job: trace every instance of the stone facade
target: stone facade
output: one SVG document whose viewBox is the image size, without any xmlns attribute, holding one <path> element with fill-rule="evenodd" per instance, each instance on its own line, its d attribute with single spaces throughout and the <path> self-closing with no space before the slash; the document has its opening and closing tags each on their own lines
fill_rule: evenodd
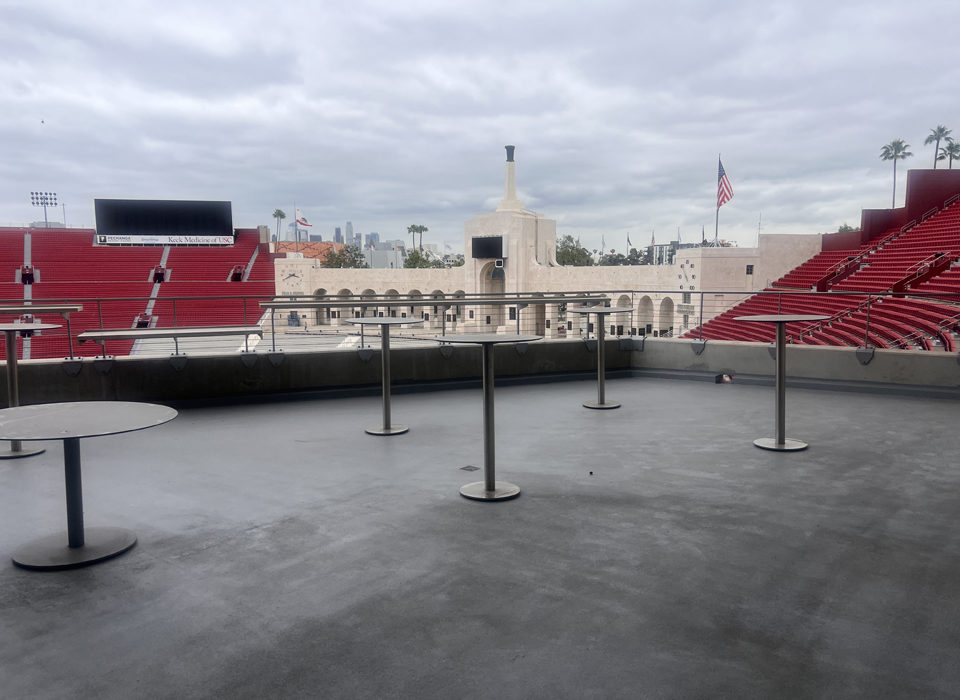
<svg viewBox="0 0 960 700">
<path fill-rule="evenodd" d="M 355 296 L 376 297 L 412 297 L 410 307 L 377 307 L 374 303 L 348 308 L 304 312 L 310 325 L 340 325 L 344 318 L 363 315 L 392 315 L 422 318 L 429 330 L 445 326 L 448 331 L 530 332 L 554 338 L 581 334 L 587 321 L 577 313 L 567 316 L 563 305 L 545 304 L 527 307 L 453 305 L 444 312 L 444 304 L 463 296 L 514 293 L 538 295 L 592 291 L 607 291 L 615 305 L 633 308 L 633 318 L 611 317 L 611 332 L 676 336 L 697 325 L 702 311 L 705 321 L 764 287 L 821 250 L 821 235 L 761 235 L 757 248 L 680 248 L 671 265 L 599 267 L 563 267 L 556 262 L 556 221 L 526 209 L 516 197 L 514 160 L 506 161 L 505 196 L 495 212 L 478 215 L 466 223 L 464 237 L 465 265 L 446 269 L 327 269 L 314 260 L 297 257 L 276 260 L 276 288 L 279 296 L 309 296 L 317 299 Z M 501 258 L 473 258 L 473 239 L 501 236 L 503 253 Z"/>
</svg>

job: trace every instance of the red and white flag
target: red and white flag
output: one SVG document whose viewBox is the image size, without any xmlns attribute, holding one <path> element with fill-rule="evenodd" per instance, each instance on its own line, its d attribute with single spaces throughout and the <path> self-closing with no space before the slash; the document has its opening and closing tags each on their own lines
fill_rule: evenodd
<svg viewBox="0 0 960 700">
<path fill-rule="evenodd" d="M 307 222 L 307 220 L 303 214 L 300 208 L 296 208 L 296 223 L 301 226 L 305 226 L 309 227 L 313 225 Z"/>
<path fill-rule="evenodd" d="M 717 204 L 717 209 L 734 197 L 732 187 L 722 165 L 722 162 L 718 159 L 718 181 Z"/>
</svg>

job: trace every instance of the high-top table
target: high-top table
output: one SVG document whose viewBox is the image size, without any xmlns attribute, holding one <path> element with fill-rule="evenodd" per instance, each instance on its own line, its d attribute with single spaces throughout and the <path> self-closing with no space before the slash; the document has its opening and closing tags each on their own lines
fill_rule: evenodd
<svg viewBox="0 0 960 700">
<path fill-rule="evenodd" d="M 813 322 L 825 320 L 830 317 L 824 315 L 810 314 L 771 314 L 736 317 L 736 321 L 776 324 L 776 342 L 775 346 L 776 364 L 776 434 L 775 438 L 759 438 L 753 441 L 755 445 L 763 449 L 778 451 L 799 451 L 807 448 L 808 444 L 800 440 L 785 438 L 785 374 L 786 324 L 794 322 Z"/>
<path fill-rule="evenodd" d="M 633 309 L 626 307 L 598 307 L 584 307 L 568 308 L 567 312 L 586 314 L 589 322 L 589 314 L 597 314 L 596 332 L 597 340 L 597 389 L 598 397 L 596 402 L 589 401 L 582 403 L 584 407 L 595 409 L 616 409 L 622 405 L 617 402 L 607 402 L 605 398 L 605 349 L 604 345 L 606 316 L 611 314 L 622 313 L 630 313 Z"/>
<path fill-rule="evenodd" d="M 439 343 L 472 344 L 482 345 L 483 429 L 484 457 L 484 481 L 465 484 L 460 490 L 461 495 L 469 499 L 485 501 L 499 501 L 517 497 L 520 492 L 519 487 L 509 482 L 497 481 L 495 475 L 494 379 L 494 346 L 498 344 L 518 344 L 540 340 L 543 336 L 535 335 L 510 335 L 490 333 L 478 333 L 474 334 L 456 334 L 433 337 Z"/>
<path fill-rule="evenodd" d="M 126 552 L 136 544 L 136 535 L 128 530 L 115 527 L 84 528 L 79 439 L 136 431 L 160 425 L 177 417 L 177 411 L 166 406 L 132 402 L 95 401 L 89 402 L 54 403 L 0 409 L 0 439 L 32 441 L 43 440 L 63 440 L 68 532 L 41 538 L 25 544 L 14 553 L 13 562 L 25 569 L 46 570 L 74 568 L 106 560 Z"/>
<path fill-rule="evenodd" d="M 349 323 L 360 326 L 377 325 L 381 326 L 381 355 L 382 377 L 382 428 L 366 428 L 365 432 L 372 435 L 387 436 L 405 433 L 409 430 L 406 426 L 391 423 L 390 392 L 391 376 L 389 355 L 390 351 L 390 327 L 395 325 L 416 324 L 422 323 L 421 319 L 414 319 L 391 317 L 376 318 L 372 317 L 360 318 L 344 319 Z"/>
<path fill-rule="evenodd" d="M 6 370 L 8 407 L 14 407 L 19 406 L 18 364 L 17 351 L 17 333 L 23 331 L 46 330 L 60 328 L 59 324 L 40 323 L 30 324 L 15 322 L 0 323 L 0 330 L 5 334 L 6 352 Z M 10 459 L 35 455 L 45 452 L 43 448 L 23 450 L 21 441 L 15 439 L 11 444 L 11 449 L 0 451 L 0 459 Z"/>
</svg>

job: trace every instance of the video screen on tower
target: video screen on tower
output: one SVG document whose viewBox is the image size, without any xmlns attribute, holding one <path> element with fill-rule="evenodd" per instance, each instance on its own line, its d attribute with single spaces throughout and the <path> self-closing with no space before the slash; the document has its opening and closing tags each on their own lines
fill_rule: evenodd
<svg viewBox="0 0 960 700">
<path fill-rule="evenodd" d="M 224 245 L 233 243 L 233 229 L 231 201 L 136 200 L 95 199 L 96 230 L 98 242 L 102 244 L 175 244 Z"/>
<path fill-rule="evenodd" d="M 472 238 L 472 258 L 503 258 L 503 236 L 484 236 L 482 237 L 476 237 Z"/>
</svg>

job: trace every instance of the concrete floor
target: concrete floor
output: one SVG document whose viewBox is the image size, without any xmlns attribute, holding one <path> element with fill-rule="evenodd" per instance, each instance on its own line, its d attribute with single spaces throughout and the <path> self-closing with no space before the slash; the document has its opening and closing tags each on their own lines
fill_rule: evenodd
<svg viewBox="0 0 960 700">
<path fill-rule="evenodd" d="M 36 573 L 0 564 L 0 673 L 3 698 L 640 698 L 928 698 L 960 696 L 960 435 L 955 401 L 792 389 L 787 392 L 787 435 L 811 442 L 805 453 L 779 454 L 754 448 L 752 439 L 773 434 L 773 388 L 638 378 L 607 381 L 607 398 L 624 403 L 618 411 L 590 411 L 580 404 L 596 396 L 588 381 L 497 388 L 498 476 L 523 488 L 518 500 L 476 503 L 458 496 L 459 485 L 482 477 L 461 467 L 482 462 L 480 390 L 473 389 L 394 395 L 394 421 L 412 426 L 408 435 L 377 439 L 362 432 L 380 421 L 379 398 L 367 397 L 189 409 L 168 425 L 137 433 L 82 440 L 86 524 L 130 526 L 141 538 L 133 551 L 106 563 L 68 572 Z M 0 463 L 0 552 L 9 554 L 26 541 L 65 527 L 61 445 L 55 441 L 42 456 Z"/>
</svg>

